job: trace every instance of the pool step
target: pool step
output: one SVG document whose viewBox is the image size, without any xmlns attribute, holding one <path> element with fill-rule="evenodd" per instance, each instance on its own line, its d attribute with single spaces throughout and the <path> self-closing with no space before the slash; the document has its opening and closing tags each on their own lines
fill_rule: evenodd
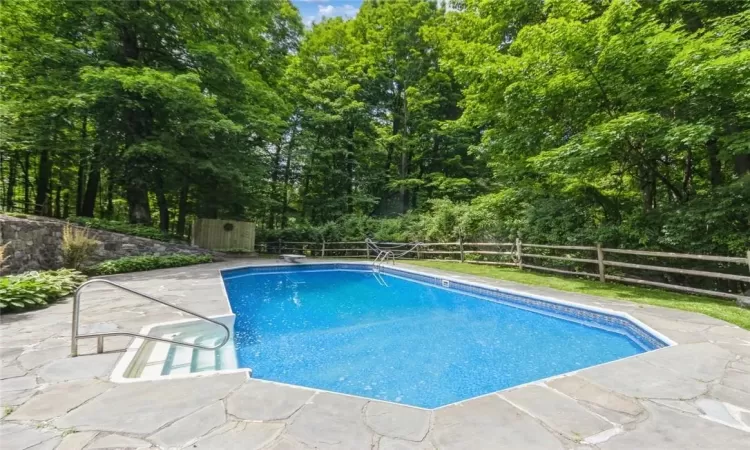
<svg viewBox="0 0 750 450">
<path fill-rule="evenodd" d="M 216 350 L 206 350 L 162 342 L 154 341 L 142 345 L 135 362 L 127 377 L 134 378 L 150 379 L 173 375 L 177 375 L 237 368 L 237 363 L 233 339 L 231 338 L 223 347 Z M 151 334 L 165 339 L 210 347 L 216 346 L 224 337 L 223 333 L 214 326 L 203 323 L 189 323 L 162 326 L 153 330 Z"/>
</svg>

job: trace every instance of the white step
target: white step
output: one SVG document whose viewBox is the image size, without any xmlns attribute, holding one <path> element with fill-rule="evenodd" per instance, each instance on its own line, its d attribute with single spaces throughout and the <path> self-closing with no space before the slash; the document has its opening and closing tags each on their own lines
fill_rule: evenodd
<svg viewBox="0 0 750 450">
<path fill-rule="evenodd" d="M 157 377 L 162 375 L 171 344 L 160 342 L 155 342 L 152 350 L 149 355 L 146 365 L 145 365 L 140 377 L 149 378 Z M 161 336 L 165 339 L 173 339 L 177 333 L 172 333 Z"/>
<path fill-rule="evenodd" d="M 224 346 L 217 350 L 218 354 L 217 364 L 220 366 L 216 369 L 233 369 L 237 368 L 236 352 L 234 346 L 234 342 L 231 338 Z"/>
<path fill-rule="evenodd" d="M 202 350 L 196 349 L 193 360 L 193 371 L 198 372 L 210 370 L 216 370 L 216 351 Z M 208 347 L 214 347 L 221 339 L 217 337 L 208 337 L 197 342 L 201 345 Z"/>
<path fill-rule="evenodd" d="M 173 357 L 170 365 L 165 372 L 168 374 L 190 373 L 192 359 L 194 348 L 178 345 L 173 345 L 174 348 L 173 353 Z M 193 344 L 199 336 L 191 336 L 186 338 L 178 339 L 181 342 Z"/>
</svg>

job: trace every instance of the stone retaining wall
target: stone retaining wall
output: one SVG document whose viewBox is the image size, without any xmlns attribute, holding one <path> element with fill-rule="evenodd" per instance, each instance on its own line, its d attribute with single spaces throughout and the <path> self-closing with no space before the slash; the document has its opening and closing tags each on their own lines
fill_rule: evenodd
<svg viewBox="0 0 750 450">
<path fill-rule="evenodd" d="M 31 270 L 43 270 L 60 268 L 62 264 L 62 229 L 66 222 L 52 219 L 25 219 L 0 215 L 0 245 L 9 244 L 5 251 L 6 260 L 3 266 L 3 274 L 24 272 Z M 89 229 L 89 237 L 101 242 L 89 263 L 93 264 L 106 260 L 128 256 L 147 255 L 159 255 L 179 253 L 186 254 L 209 254 L 213 252 L 186 244 L 170 243 L 101 230 Z"/>
</svg>

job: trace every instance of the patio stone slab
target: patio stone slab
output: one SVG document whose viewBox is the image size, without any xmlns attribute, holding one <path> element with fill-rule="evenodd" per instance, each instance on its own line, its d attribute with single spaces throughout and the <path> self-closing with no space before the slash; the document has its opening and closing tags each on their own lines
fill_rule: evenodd
<svg viewBox="0 0 750 450">
<path fill-rule="evenodd" d="M 733 354 L 727 350 L 713 344 L 704 342 L 703 343 L 680 345 L 662 349 L 657 352 L 642 354 L 641 359 L 655 365 L 672 370 L 687 377 L 706 382 L 712 381 L 721 377 L 729 362 L 734 359 Z"/>
<path fill-rule="evenodd" d="M 281 435 L 270 444 L 267 448 L 267 450 L 308 450 L 312 448 L 307 446 L 306 446 L 295 440 L 285 435 Z"/>
<path fill-rule="evenodd" d="M 642 423 L 634 430 L 613 437 L 609 440 L 598 445 L 601 450 L 628 450 L 639 449 L 680 450 L 699 449 L 746 450 L 750 441 L 750 434 L 745 432 L 698 417 L 682 413 L 656 405 L 646 405 L 649 415 L 649 419 Z"/>
<path fill-rule="evenodd" d="M 316 392 L 312 390 L 249 379 L 242 387 L 227 398 L 227 412 L 231 415 L 240 419 L 266 421 L 287 419 L 296 411 L 300 409 Z"/>
<path fill-rule="evenodd" d="M 82 379 L 107 378 L 112 371 L 116 363 L 122 355 L 121 353 L 106 353 L 102 354 L 79 356 L 74 358 L 70 357 L 54 361 L 42 367 L 38 373 L 41 378 L 47 382 L 58 382 Z"/>
<path fill-rule="evenodd" d="M 27 371 L 24 370 L 16 364 L 11 364 L 0 368 L 0 380 L 4 380 L 6 379 L 13 378 L 26 375 Z"/>
<path fill-rule="evenodd" d="M 6 391 L 0 392 L 0 406 L 4 407 L 11 406 L 15 406 L 23 404 L 35 395 L 37 391 L 36 389 L 31 389 L 27 390 L 12 391 L 4 392 Z"/>
<path fill-rule="evenodd" d="M 373 435 L 365 424 L 362 417 L 362 411 L 368 400 L 328 393 L 319 393 L 296 414 L 292 421 L 287 427 L 286 433 L 293 438 L 312 448 L 329 449 L 368 450 L 372 449 Z"/>
<path fill-rule="evenodd" d="M 4 380 L 0 384 L 0 392 L 6 393 L 6 392 L 32 389 L 37 386 L 37 378 L 33 374 L 28 376 L 11 378 Z"/>
<path fill-rule="evenodd" d="M 151 434 L 167 424 L 190 414 L 223 398 L 246 380 L 246 375 L 242 373 L 221 375 L 164 381 L 143 382 L 119 385 L 55 421 L 57 428 L 75 428 L 81 430 L 94 430 L 142 434 Z"/>
<path fill-rule="evenodd" d="M 202 436 L 225 423 L 226 417 L 223 402 L 218 401 L 190 415 L 179 420 L 156 433 L 148 439 L 162 447 L 182 447 Z"/>
<path fill-rule="evenodd" d="M 40 421 L 49 420 L 65 414 L 76 407 L 111 388 L 113 384 L 95 380 L 87 380 L 65 383 L 55 384 L 41 391 L 32 399 L 22 405 L 9 416 L 8 420 L 36 420 Z"/>
<path fill-rule="evenodd" d="M 627 423 L 633 420 L 644 411 L 643 407 L 636 401 L 628 397 L 607 390 L 601 387 L 591 383 L 576 375 L 553 379 L 545 383 L 550 387 L 567 395 L 592 408 L 598 413 L 603 415 L 613 422 L 622 423 Z"/>
<path fill-rule="evenodd" d="M 465 449 L 480 450 L 514 450 L 518 449 L 531 450 L 552 450 L 564 448 L 561 442 L 549 431 L 532 418 L 496 395 L 491 395 L 438 409 L 434 413 L 434 422 L 430 437 L 434 446 L 441 450 L 461 450 Z"/>
<path fill-rule="evenodd" d="M 90 442 L 96 437 L 98 433 L 94 432 L 76 432 L 67 435 L 63 438 L 61 444 L 54 450 L 81 450 Z"/>
<path fill-rule="evenodd" d="M 721 385 L 713 385 L 708 394 L 709 397 L 750 410 L 750 393 L 749 393 Z"/>
<path fill-rule="evenodd" d="M 721 422 L 734 427 L 743 427 L 742 423 L 732 415 L 732 413 L 727 409 L 727 405 L 723 402 L 708 398 L 702 398 L 695 401 L 696 406 L 700 409 L 703 415 L 713 420 Z M 750 440 L 750 435 L 748 437 Z"/>
<path fill-rule="evenodd" d="M 25 349 L 22 347 L 2 347 L 0 350 L 0 359 L 5 365 L 9 362 L 15 361 L 18 356 L 23 353 Z M 6 343 L 2 341 L 2 345 L 6 345 Z"/>
<path fill-rule="evenodd" d="M 431 415 L 430 411 L 387 403 L 374 401 L 367 404 L 365 408 L 365 420 L 367 425 L 374 431 L 379 434 L 389 437 L 411 441 L 422 441 L 429 430 L 430 420 Z"/>
<path fill-rule="evenodd" d="M 735 370 L 731 369 L 726 371 L 724 378 L 722 378 L 721 383 L 723 385 L 750 394 L 750 374 Z"/>
<path fill-rule="evenodd" d="M 750 373 L 750 362 L 742 361 L 735 361 L 731 363 L 730 364 L 730 368 L 740 371 L 748 373 Z"/>
<path fill-rule="evenodd" d="M 232 422 L 204 439 L 191 446 L 190 448 L 212 450 L 254 450 L 263 448 L 269 445 L 273 440 L 277 438 L 284 429 L 284 423 L 262 423 L 240 422 Z"/>
<path fill-rule="evenodd" d="M 578 374 L 579 376 L 612 391 L 632 397 L 639 398 L 688 399 L 697 397 L 707 391 L 707 385 L 696 380 L 684 377 L 669 369 L 657 366 L 636 357 L 582 370 Z"/>
<path fill-rule="evenodd" d="M 0 424 L 1 448 L 10 450 L 14 449 L 41 448 L 54 448 L 59 441 L 59 433 L 53 430 L 45 428 L 38 428 L 34 426 L 5 423 Z"/>
<path fill-rule="evenodd" d="M 382 437 L 379 442 L 378 450 L 435 450 L 435 447 L 427 440 L 420 442 L 407 441 L 386 437 Z"/>
<path fill-rule="evenodd" d="M 37 350 L 30 350 L 18 356 L 17 361 L 21 366 L 27 370 L 31 370 L 55 360 L 66 358 L 70 355 L 70 345 Z"/>
<path fill-rule="evenodd" d="M 131 449 L 137 449 L 150 448 L 151 444 L 143 440 L 131 437 L 114 434 L 110 434 L 105 436 L 97 438 L 96 440 L 86 447 L 87 450 L 92 449 L 116 449 L 120 450 Z"/>
<path fill-rule="evenodd" d="M 503 392 L 500 396 L 529 414 L 537 418 L 554 430 L 574 441 L 580 441 L 588 437 L 600 433 L 613 427 L 610 423 L 592 414 L 574 400 L 551 389 L 535 385 L 528 385 L 523 387 Z"/>
</svg>

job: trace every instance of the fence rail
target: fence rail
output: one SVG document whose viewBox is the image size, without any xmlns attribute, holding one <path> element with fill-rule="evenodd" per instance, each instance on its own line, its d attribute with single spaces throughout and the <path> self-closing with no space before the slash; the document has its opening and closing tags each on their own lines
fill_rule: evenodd
<svg viewBox="0 0 750 450">
<path fill-rule="evenodd" d="M 742 270 L 738 265 L 745 265 L 744 274 L 750 270 L 750 251 L 743 257 L 678 253 L 606 248 L 600 246 L 558 245 L 523 243 L 520 239 L 515 242 L 496 243 L 480 242 L 440 242 L 420 243 L 411 254 L 403 259 L 450 261 L 474 264 L 506 266 L 594 278 L 602 282 L 612 281 L 650 286 L 691 293 L 735 299 L 740 305 L 750 306 L 750 296 L 743 293 L 750 289 L 750 276 L 737 273 Z M 261 253 L 277 254 L 286 251 L 293 251 L 319 257 L 354 258 L 372 259 L 376 256 L 364 241 L 336 241 L 332 242 L 292 241 L 277 240 L 257 243 L 257 250 Z M 653 264 L 656 262 L 670 259 L 702 261 L 721 265 L 720 271 L 713 271 Z M 675 275 L 690 280 L 711 279 L 723 285 L 715 290 L 688 286 L 673 279 Z M 628 258 L 647 258 L 650 264 L 611 259 L 618 256 Z M 407 244 L 402 242 L 379 242 L 384 248 Z M 540 265 L 544 260 L 558 265 L 554 267 Z M 549 254 L 566 250 L 575 254 Z M 573 269 L 559 264 L 576 265 Z M 523 249 L 528 249 L 535 253 L 526 253 Z M 650 275 L 639 276 L 644 272 Z M 487 248 L 496 247 L 497 251 Z"/>
</svg>

